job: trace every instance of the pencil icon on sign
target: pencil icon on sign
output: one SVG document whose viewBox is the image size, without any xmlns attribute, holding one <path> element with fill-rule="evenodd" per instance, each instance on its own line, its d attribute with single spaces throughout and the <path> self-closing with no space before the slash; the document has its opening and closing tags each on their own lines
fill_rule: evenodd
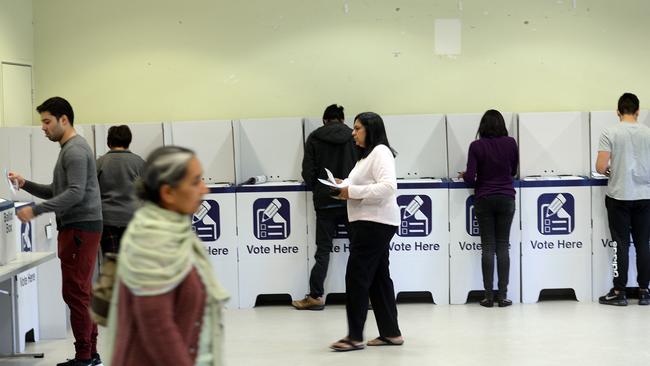
<svg viewBox="0 0 650 366">
<path fill-rule="evenodd" d="M 562 194 L 558 194 L 553 200 L 547 209 L 545 217 L 549 217 L 555 215 L 563 206 L 566 202 L 567 201 L 564 195 Z"/>
<path fill-rule="evenodd" d="M 408 204 L 404 211 L 403 216 L 403 220 L 405 220 L 417 213 L 420 208 L 424 202 L 420 196 L 415 196 L 412 201 Z"/>
<path fill-rule="evenodd" d="M 276 199 L 273 199 L 273 200 L 265 209 L 262 216 L 262 222 L 268 221 L 270 219 L 277 213 L 279 209 L 282 205 L 280 201 Z"/>
</svg>

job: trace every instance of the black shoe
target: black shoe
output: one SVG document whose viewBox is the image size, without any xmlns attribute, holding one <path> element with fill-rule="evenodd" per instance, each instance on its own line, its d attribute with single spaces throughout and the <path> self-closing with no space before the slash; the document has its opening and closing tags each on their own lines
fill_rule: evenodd
<svg viewBox="0 0 650 366">
<path fill-rule="evenodd" d="M 480 305 L 484 307 L 490 308 L 493 307 L 494 303 L 494 300 L 486 298 L 485 298 L 479 302 Z"/>
<path fill-rule="evenodd" d="M 92 353 L 91 365 L 94 366 L 103 366 L 103 363 L 98 353 L 94 353 L 93 355 Z"/>
<path fill-rule="evenodd" d="M 648 290 L 649 289 L 639 289 L 639 305 L 650 305 L 650 294 Z"/>
<path fill-rule="evenodd" d="M 84 360 L 72 359 L 68 359 L 67 361 L 62 363 L 58 363 L 57 366 L 92 366 L 92 359 L 90 360 L 82 361 Z"/>
<path fill-rule="evenodd" d="M 511 306 L 513 304 L 512 300 L 508 299 L 499 299 L 498 302 L 498 307 L 504 307 Z"/>
<path fill-rule="evenodd" d="M 600 297 L 599 300 L 600 304 L 620 306 L 627 306 L 627 301 L 625 291 L 620 291 L 617 293 L 613 288 L 605 295 Z"/>
</svg>

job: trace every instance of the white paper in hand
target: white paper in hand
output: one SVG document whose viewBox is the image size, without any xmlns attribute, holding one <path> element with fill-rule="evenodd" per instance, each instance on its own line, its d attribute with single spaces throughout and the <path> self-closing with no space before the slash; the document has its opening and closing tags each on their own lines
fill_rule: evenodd
<svg viewBox="0 0 650 366">
<path fill-rule="evenodd" d="M 14 198 L 16 197 L 18 188 L 16 183 L 13 182 L 9 177 L 9 175 L 7 169 L 4 169 L 4 174 L 5 180 L 9 188 L 9 190 L 11 194 Z"/>
<path fill-rule="evenodd" d="M 331 172 L 326 167 L 325 169 L 328 179 L 326 180 L 320 178 L 318 179 L 321 183 L 331 187 L 339 188 L 343 188 L 348 186 L 349 184 L 349 179 L 345 179 L 340 183 L 336 183 L 336 180 Z"/>
</svg>

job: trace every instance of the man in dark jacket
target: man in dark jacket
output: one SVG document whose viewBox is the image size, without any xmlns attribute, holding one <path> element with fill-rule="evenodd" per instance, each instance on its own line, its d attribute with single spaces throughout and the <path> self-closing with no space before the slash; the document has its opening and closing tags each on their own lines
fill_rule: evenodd
<svg viewBox="0 0 650 366">
<path fill-rule="evenodd" d="M 327 179 L 325 168 L 329 169 L 335 177 L 346 178 L 356 163 L 356 151 L 351 128 L 344 124 L 344 107 L 333 104 L 327 107 L 323 116 L 323 125 L 310 134 L 305 145 L 305 151 L 302 166 L 302 176 L 307 186 L 313 193 L 313 200 L 316 213 L 316 243 L 317 249 L 314 257 L 316 262 L 312 269 L 310 277 L 310 294 L 303 299 L 291 303 L 297 310 L 322 310 L 324 306 L 324 283 L 327 273 L 329 262 L 329 257 L 332 247 L 332 241 L 337 225 L 342 222 L 348 224 L 346 202 L 332 198 L 330 188 L 318 182 L 318 178 Z"/>
</svg>

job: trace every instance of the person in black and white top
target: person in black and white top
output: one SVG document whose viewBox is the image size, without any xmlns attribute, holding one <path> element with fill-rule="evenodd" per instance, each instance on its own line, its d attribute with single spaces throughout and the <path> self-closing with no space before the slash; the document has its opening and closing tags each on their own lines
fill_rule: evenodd
<svg viewBox="0 0 650 366">
<path fill-rule="evenodd" d="M 346 276 L 346 309 L 348 325 L 348 335 L 330 346 L 334 351 L 348 351 L 364 349 L 363 330 L 368 311 L 369 297 L 372 304 L 380 336 L 366 343 L 369 346 L 400 345 L 404 342 L 398 324 L 394 289 L 389 270 L 389 244 L 400 222 L 399 211 L 396 200 L 396 192 L 397 188 L 394 153 L 388 142 L 383 121 L 377 113 L 365 112 L 355 117 L 353 136 L 360 151 L 358 161 L 349 176 L 350 185 L 341 189 L 337 198 L 347 200 L 347 208 L 350 225 L 350 254 L 347 265 Z"/>
</svg>

